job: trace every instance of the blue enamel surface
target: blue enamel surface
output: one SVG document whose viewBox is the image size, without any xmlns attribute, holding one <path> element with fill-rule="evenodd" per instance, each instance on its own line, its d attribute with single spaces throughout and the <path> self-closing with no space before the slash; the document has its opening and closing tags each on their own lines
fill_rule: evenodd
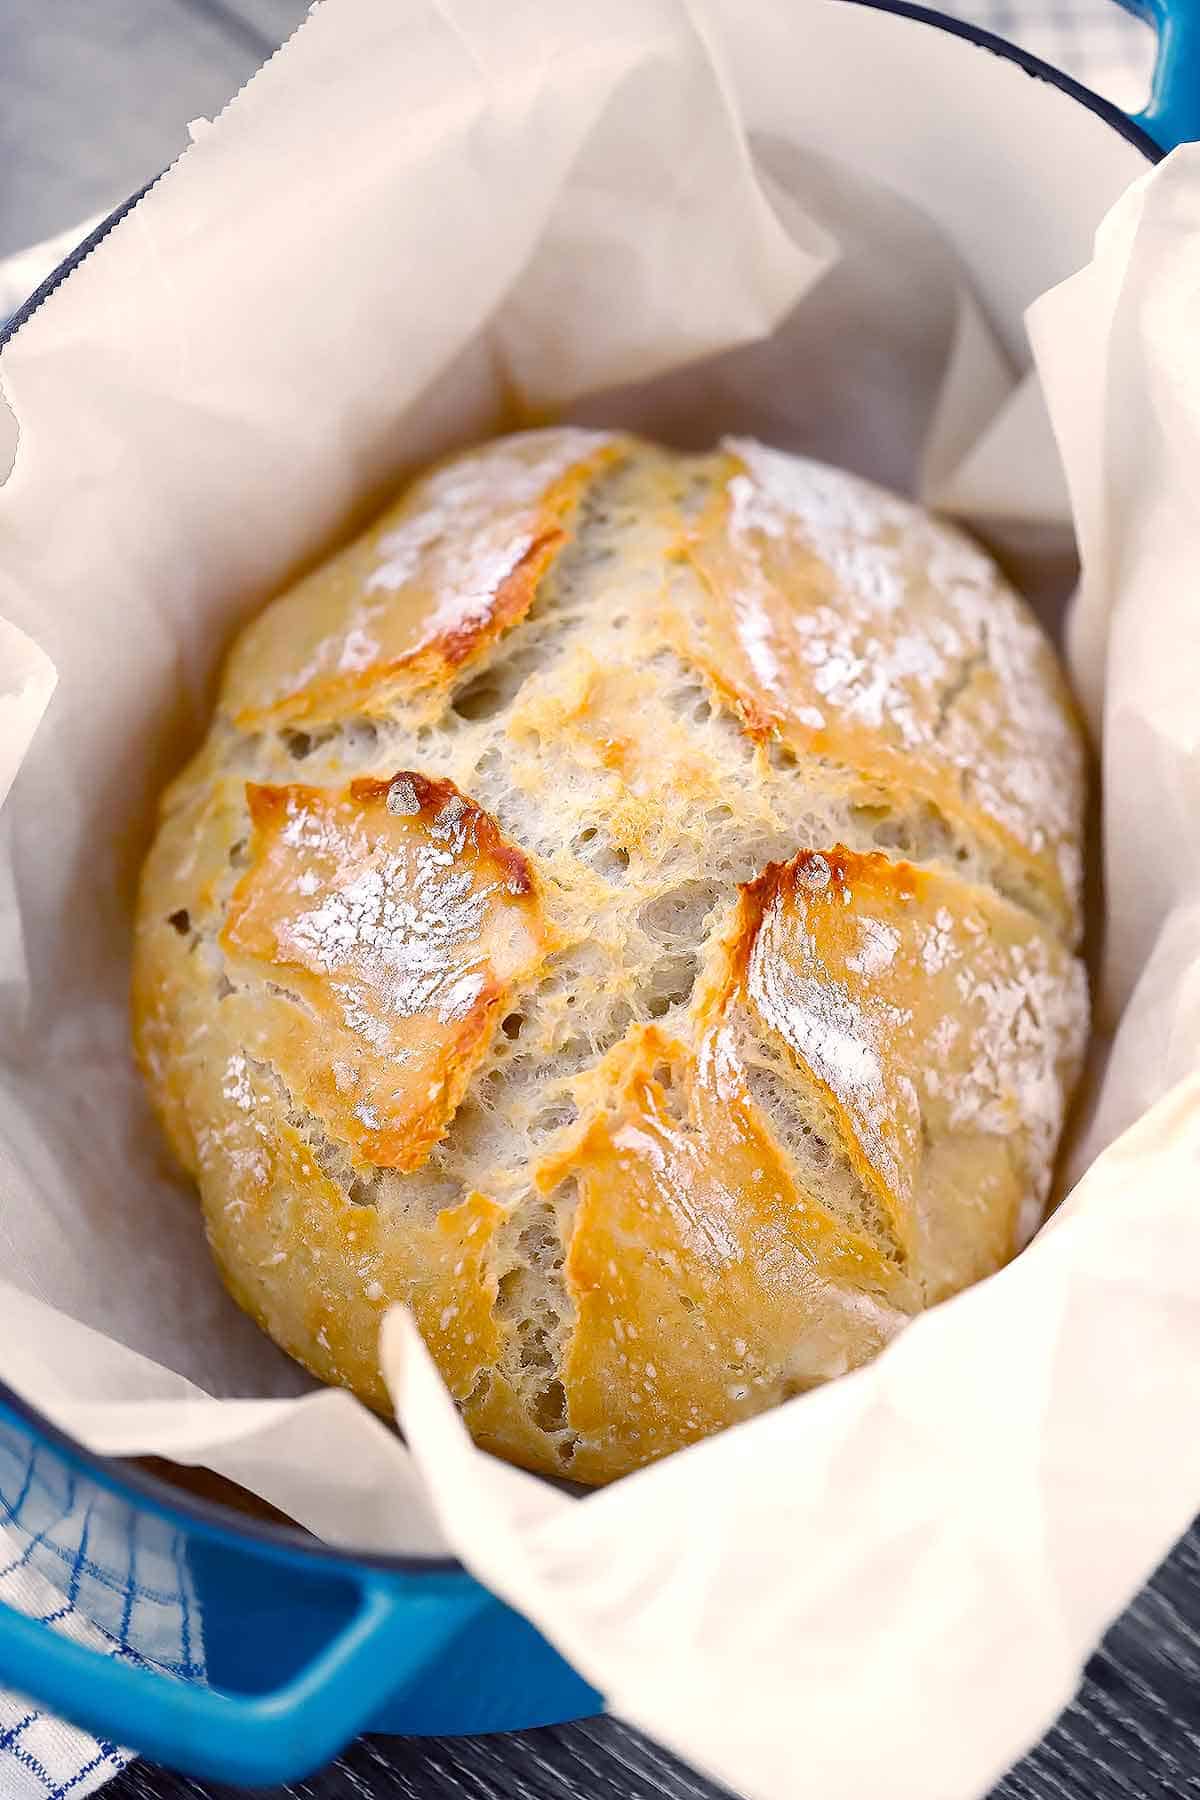
<svg viewBox="0 0 1200 1800">
<path fill-rule="evenodd" d="M 354 1559 L 279 1530 L 235 1523 L 232 1515 L 173 1497 L 157 1484 L 137 1482 L 79 1451 L 14 1403 L 0 1400 L 0 1515 L 10 1567 L 28 1568 L 48 1585 L 45 1618 L 29 1618 L 0 1604 L 0 1683 L 110 1740 L 209 1779 L 259 1784 L 296 1778 L 327 1761 L 362 1730 L 455 1735 L 549 1724 L 598 1712 L 603 1701 L 530 1626 L 450 1559 Z M 70 1610 L 96 1627 L 87 1646 L 71 1641 L 50 1626 Z"/>
<path fill-rule="evenodd" d="M 1166 152 L 1182 143 L 1200 139 L 1200 0 L 1119 0 L 1127 9 L 1148 21 L 1158 33 L 1159 47 L 1150 103 L 1135 120 Z"/>
<path fill-rule="evenodd" d="M 529 1625 L 451 1561 L 352 1558 L 277 1529 L 248 1525 L 86 1455 L 0 1389 L 0 1518 L 15 1561 L 40 1573 L 55 1597 L 45 1619 L 27 1618 L 0 1604 L 0 1682 L 98 1734 L 204 1778 L 256 1784 L 294 1779 L 328 1760 L 361 1730 L 447 1735 L 525 1728 L 590 1715 L 603 1701 Z M 1151 103 L 1133 123 L 1164 151 L 1200 136 L 1200 0 L 1120 0 L 1156 26 L 1160 45 Z M 92 249 L 131 201 L 82 245 L 0 333 L 2 345 L 73 265 Z M 865 0 L 999 47 L 987 35 L 895 0 Z M 47 1622 L 70 1609 L 93 1625 L 93 1648 L 66 1639 Z M 1121 115 L 1063 78 L 1058 85 L 1129 134 Z"/>
</svg>

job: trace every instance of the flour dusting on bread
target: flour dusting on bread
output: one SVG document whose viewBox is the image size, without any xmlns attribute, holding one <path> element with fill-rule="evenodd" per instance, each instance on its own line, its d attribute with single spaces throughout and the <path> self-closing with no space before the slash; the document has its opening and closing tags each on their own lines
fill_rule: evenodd
<svg viewBox="0 0 1200 1800">
<path fill-rule="evenodd" d="M 1083 752 L 1051 650 L 989 559 L 957 532 L 857 478 L 737 438 L 706 455 L 680 456 L 620 434 L 560 430 L 521 434 L 453 458 L 417 482 L 373 528 L 252 621 L 233 651 L 209 741 L 169 792 L 141 891 L 133 994 L 138 1052 L 170 1138 L 199 1185 L 213 1249 L 233 1294 L 292 1355 L 386 1410 L 376 1344 L 382 1310 L 408 1303 L 477 1440 L 531 1467 L 603 1482 L 876 1355 L 915 1312 L 1003 1264 L 1043 1203 L 1086 1032 L 1087 993 L 1077 957 Z"/>
</svg>

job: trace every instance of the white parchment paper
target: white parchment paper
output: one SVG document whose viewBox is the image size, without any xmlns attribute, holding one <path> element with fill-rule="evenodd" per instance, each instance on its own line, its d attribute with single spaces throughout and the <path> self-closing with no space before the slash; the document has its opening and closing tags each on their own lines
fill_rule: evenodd
<svg viewBox="0 0 1200 1800">
<path fill-rule="evenodd" d="M 1200 1497 L 1200 1443 L 1187 1410 L 1200 1348 L 1200 827 L 1200 610 L 1192 597 L 1200 553 L 1200 153 L 1179 152 L 1117 204 L 1088 266 L 1039 300 L 1030 318 L 1046 400 L 980 280 L 983 220 L 928 219 L 908 194 L 792 126 L 799 21 L 819 27 L 819 4 L 442 0 L 338 0 L 311 20 L 11 342 L 0 365 L 16 455 L 0 496 L 0 799 L 0 1001 L 0 1376 L 95 1449 L 209 1464 L 339 1544 L 455 1551 L 493 1588 L 528 1613 L 623 1713 L 749 1797 L 949 1800 L 983 1791 L 1069 1699 L 1088 1648 L 1189 1520 Z M 211 1272 L 194 1203 L 166 1162 L 129 1058 L 126 1007 L 130 903 L 157 792 L 201 732 L 228 632 L 418 460 L 524 417 L 557 413 L 629 424 L 686 444 L 741 430 L 843 462 L 964 513 L 990 533 L 1018 535 L 1049 606 L 1072 511 L 1085 567 L 1070 648 L 1105 764 L 1106 907 L 1097 1082 L 1074 1158 L 1075 1192 L 1026 1253 L 996 1278 L 914 1323 L 873 1367 L 580 1502 L 474 1451 L 404 1314 L 388 1315 L 384 1360 L 411 1451 L 345 1394 L 318 1392 L 239 1315 Z"/>
</svg>

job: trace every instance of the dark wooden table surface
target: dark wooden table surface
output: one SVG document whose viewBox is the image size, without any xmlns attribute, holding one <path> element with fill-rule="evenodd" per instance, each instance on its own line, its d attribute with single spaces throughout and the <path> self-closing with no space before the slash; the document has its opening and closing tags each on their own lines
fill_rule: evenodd
<svg viewBox="0 0 1200 1800">
<path fill-rule="evenodd" d="M 1193 1530 L 1111 1632 L 1089 1665 L 1079 1696 L 1041 1745 L 1002 1781 L 991 1800 L 1164 1800 L 1200 1795 L 1200 1532 Z M 279 1800 L 364 1800 L 572 1800 L 720 1800 L 720 1791 L 617 1720 L 601 1719 L 505 1737 L 451 1740 L 364 1739 L 311 1781 L 268 1791 Z M 105 1791 L 116 1800 L 234 1800 L 234 1790 L 184 1780 L 146 1764 L 134 1764 Z M 803 1744 L 796 1742 L 796 1800 L 823 1800 L 822 1771 L 805 1766 Z M 885 1793 L 862 1800 L 888 1800 Z"/>
<path fill-rule="evenodd" d="M 0 0 L 0 258 L 109 208 L 165 165 L 183 144 L 187 119 L 212 115 L 301 19 L 304 0 Z M 996 1794 L 1004 1800 L 1141 1800 L 1200 1795 L 1200 1530 L 1192 1530 L 1090 1662 L 1079 1697 L 1041 1746 L 1003 1781 Z M 718 1790 L 620 1722 L 606 1719 L 516 1735 L 472 1740 L 364 1739 L 312 1781 L 271 1792 L 311 1800 L 361 1800 L 362 1796 L 476 1800 L 716 1800 Z M 186 1780 L 140 1762 L 107 1788 L 112 1800 L 209 1800 L 232 1791 Z M 796 1796 L 823 1800 L 822 1772 L 805 1766 L 803 1744 L 796 1743 Z"/>
</svg>

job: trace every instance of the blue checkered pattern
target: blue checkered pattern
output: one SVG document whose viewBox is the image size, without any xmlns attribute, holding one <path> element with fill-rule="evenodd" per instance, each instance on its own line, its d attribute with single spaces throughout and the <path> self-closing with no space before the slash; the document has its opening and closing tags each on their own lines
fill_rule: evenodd
<svg viewBox="0 0 1200 1800">
<path fill-rule="evenodd" d="M 202 1680 L 205 1673 L 199 1611 L 180 1535 L 154 1515 L 135 1512 L 79 1478 L 58 1459 L 15 1430 L 0 1424 L 0 1601 L 101 1652 L 186 1680 Z M 124 1766 L 133 1753 L 42 1714 L 19 1697 L 0 1691 L 0 1800 L 80 1800 Z"/>
<path fill-rule="evenodd" d="M 927 0 L 930 5 L 985 28 L 1031 52 L 1128 111 L 1139 111 L 1148 98 L 1155 51 L 1155 37 L 1148 24 L 1127 12 L 1116 0 Z"/>
<path fill-rule="evenodd" d="M 154 1516 L 126 1514 L 98 1506 L 95 1489 L 83 1494 L 67 1470 L 0 1426 L 0 1601 L 104 1653 L 151 1665 L 181 1679 L 204 1679 L 204 1661 L 198 1610 L 179 1536 Z M 1153 33 L 1113 0 L 940 0 L 940 9 L 971 21 L 1017 43 L 1128 110 L 1139 109 L 1148 93 L 1154 54 Z M 133 1753 L 69 1727 L 0 1690 L 0 1800 L 81 1800 L 124 1766 Z M 5 316 L 87 231 L 83 228 L 0 266 L 0 318 Z"/>
</svg>

